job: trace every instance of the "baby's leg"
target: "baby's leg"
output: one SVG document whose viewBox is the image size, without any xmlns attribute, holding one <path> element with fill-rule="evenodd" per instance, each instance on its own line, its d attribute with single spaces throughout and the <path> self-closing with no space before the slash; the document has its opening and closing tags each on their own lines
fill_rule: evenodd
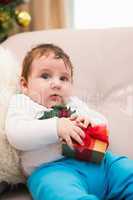
<svg viewBox="0 0 133 200">
<path fill-rule="evenodd" d="M 124 157 L 113 156 L 110 152 L 106 155 L 106 159 L 108 167 L 106 183 L 107 183 L 107 190 L 105 195 L 106 199 L 110 199 L 123 200 L 121 199 L 128 200 L 133 200 L 133 160 L 129 160 L 128 158 Z M 109 161 L 112 160 L 112 162 Z"/>
<path fill-rule="evenodd" d="M 76 172 L 73 168 L 66 168 L 66 166 L 60 165 L 53 165 L 46 167 L 42 168 L 35 173 L 29 178 L 28 182 L 28 186 L 34 200 L 99 200 L 99 198 L 92 194 L 88 194 L 88 189 L 87 182 L 83 179 L 81 178 L 80 174 Z"/>
</svg>

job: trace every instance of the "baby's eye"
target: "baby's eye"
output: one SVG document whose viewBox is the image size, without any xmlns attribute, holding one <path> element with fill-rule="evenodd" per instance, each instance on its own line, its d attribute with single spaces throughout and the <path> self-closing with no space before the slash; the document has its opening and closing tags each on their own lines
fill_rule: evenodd
<svg viewBox="0 0 133 200">
<path fill-rule="evenodd" d="M 69 78 L 65 76 L 61 76 L 60 79 L 62 81 L 69 81 Z"/>
<path fill-rule="evenodd" d="M 41 78 L 46 79 L 47 79 L 51 76 L 47 73 L 45 73 L 41 75 Z"/>
</svg>

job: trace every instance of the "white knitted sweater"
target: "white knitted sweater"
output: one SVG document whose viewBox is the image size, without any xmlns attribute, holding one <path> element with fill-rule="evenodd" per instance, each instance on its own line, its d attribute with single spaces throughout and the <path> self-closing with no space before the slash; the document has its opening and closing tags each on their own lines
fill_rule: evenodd
<svg viewBox="0 0 133 200">
<path fill-rule="evenodd" d="M 27 96 L 23 94 L 18 94 L 13 96 L 10 102 L 6 122 L 6 129 L 7 137 L 10 143 L 17 149 L 21 151 L 21 157 L 22 165 L 27 176 L 31 173 L 34 169 L 43 163 L 47 163 L 62 158 L 60 145 L 58 141 L 57 130 L 57 117 L 52 118 L 48 119 L 40 120 L 37 119 L 38 114 L 49 109 L 37 103 L 32 100 Z M 71 97 L 67 105 L 73 110 L 75 110 L 78 115 L 88 116 L 92 124 L 107 123 L 105 118 L 100 114 L 88 108 L 87 105 L 76 97 Z"/>
</svg>

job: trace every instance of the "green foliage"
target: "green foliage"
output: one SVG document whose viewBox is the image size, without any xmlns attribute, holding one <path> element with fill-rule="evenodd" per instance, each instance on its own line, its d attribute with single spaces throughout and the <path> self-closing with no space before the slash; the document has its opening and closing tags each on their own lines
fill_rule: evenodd
<svg viewBox="0 0 133 200">
<path fill-rule="evenodd" d="M 9 35 L 13 32 L 17 25 L 16 18 L 16 7 L 21 4 L 25 2 L 24 0 L 0 0 L 0 42 L 4 41 Z"/>
<path fill-rule="evenodd" d="M 6 1 L 2 0 L 4 1 L 0 0 L 0 7 L 6 7 L 6 8 L 10 7 L 8 8 L 13 7 L 17 7 L 15 6 L 19 5 L 26 2 L 23 0 L 4 0 Z"/>
</svg>

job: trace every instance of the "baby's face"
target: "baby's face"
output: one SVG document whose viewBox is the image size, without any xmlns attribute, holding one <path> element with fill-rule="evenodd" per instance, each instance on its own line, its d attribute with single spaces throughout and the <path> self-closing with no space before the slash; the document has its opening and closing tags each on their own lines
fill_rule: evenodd
<svg viewBox="0 0 133 200">
<path fill-rule="evenodd" d="M 48 108 L 50 108 L 53 106 L 61 104 L 66 103 L 72 92 L 72 80 L 70 67 L 66 66 L 63 60 L 54 58 L 54 54 L 50 53 L 47 57 L 45 55 L 40 57 L 33 60 L 30 73 L 29 75 L 27 85 L 26 83 L 24 87 L 21 87 L 24 89 L 24 93 L 29 96 L 36 102 Z"/>
</svg>

